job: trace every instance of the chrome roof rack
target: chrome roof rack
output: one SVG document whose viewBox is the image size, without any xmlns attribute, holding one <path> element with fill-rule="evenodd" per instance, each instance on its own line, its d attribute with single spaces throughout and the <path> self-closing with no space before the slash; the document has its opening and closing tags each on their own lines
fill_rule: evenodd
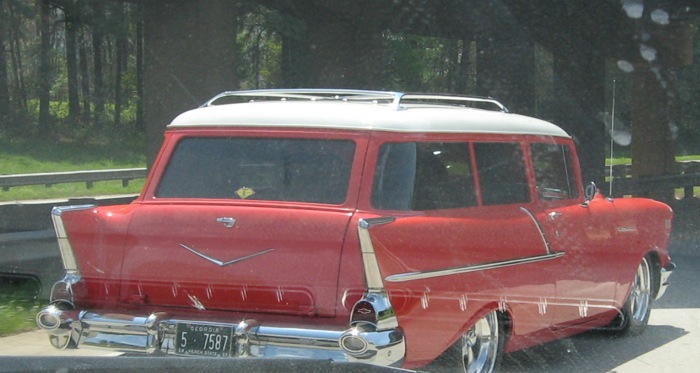
<svg viewBox="0 0 700 373">
<path fill-rule="evenodd" d="M 400 110 L 403 104 L 407 103 L 422 104 L 443 104 L 463 106 L 473 106 L 482 108 L 483 105 L 495 107 L 502 112 L 508 112 L 507 108 L 495 99 L 484 97 L 452 95 L 407 93 L 387 91 L 340 89 L 264 89 L 260 90 L 227 91 L 214 96 L 200 107 L 214 106 L 214 102 L 227 98 L 234 98 L 236 102 L 242 102 L 247 98 L 249 102 L 260 100 L 319 100 L 366 101 L 377 103 L 387 103 L 395 110 Z"/>
<path fill-rule="evenodd" d="M 432 94 L 427 94 L 407 93 L 402 96 L 401 101 L 403 104 L 408 102 L 446 104 L 464 106 L 470 106 L 487 109 L 494 107 L 499 111 L 506 113 L 509 112 L 506 106 L 495 99 L 488 97 L 454 95 Z"/>
</svg>

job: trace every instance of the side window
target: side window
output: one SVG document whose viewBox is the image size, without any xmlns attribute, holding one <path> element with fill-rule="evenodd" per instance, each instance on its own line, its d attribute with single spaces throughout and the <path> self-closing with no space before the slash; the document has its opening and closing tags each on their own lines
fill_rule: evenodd
<svg viewBox="0 0 700 373">
<path fill-rule="evenodd" d="M 484 205 L 508 204 L 529 202 L 530 198 L 528 182 L 521 145 L 517 143 L 475 143 L 474 146 L 478 177 L 480 182 L 482 200 Z"/>
<path fill-rule="evenodd" d="M 374 179 L 372 198 L 372 206 L 379 209 L 410 210 L 418 211 L 476 206 L 468 143 L 427 142 L 425 143 L 387 143 L 381 147 Z"/>
<path fill-rule="evenodd" d="M 569 147 L 561 144 L 541 143 L 533 143 L 530 147 L 535 174 L 538 197 L 542 200 L 551 200 L 572 199 L 578 197 L 578 190 L 574 176 L 571 151 Z"/>
</svg>

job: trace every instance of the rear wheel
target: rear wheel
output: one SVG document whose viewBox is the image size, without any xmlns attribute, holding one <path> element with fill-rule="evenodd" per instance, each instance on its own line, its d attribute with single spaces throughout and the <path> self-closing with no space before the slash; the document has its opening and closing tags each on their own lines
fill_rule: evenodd
<svg viewBox="0 0 700 373">
<path fill-rule="evenodd" d="M 629 295 L 618 317 L 613 323 L 612 328 L 614 333 L 621 336 L 626 335 L 639 335 L 644 331 L 648 323 L 651 309 L 652 297 L 652 290 L 653 278 L 650 259 L 645 256 L 638 266 Z"/>
<path fill-rule="evenodd" d="M 428 368 L 429 371 L 442 372 L 448 371 L 452 372 L 485 373 L 492 372 L 498 369 L 503 351 L 505 339 L 505 329 L 497 311 L 492 311 L 479 320 L 458 339 L 456 343 Z"/>
</svg>

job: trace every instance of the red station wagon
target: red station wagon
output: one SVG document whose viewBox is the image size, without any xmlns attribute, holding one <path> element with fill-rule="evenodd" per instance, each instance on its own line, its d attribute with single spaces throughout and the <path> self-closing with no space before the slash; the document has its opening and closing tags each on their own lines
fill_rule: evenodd
<svg viewBox="0 0 700 373">
<path fill-rule="evenodd" d="M 663 294 L 674 266 L 667 251 L 672 219 L 672 209 L 657 201 L 637 198 L 603 199 L 592 185 L 584 190 L 572 137 L 551 123 L 507 112 L 500 103 L 486 98 L 346 90 L 260 90 L 221 93 L 200 108 L 181 114 L 167 127 L 164 143 L 140 196 L 130 205 L 56 207 L 53 216 L 66 276 L 52 288 L 51 304 L 36 316 L 55 348 L 99 347 L 121 351 L 198 356 L 266 358 L 293 357 L 364 363 L 414 369 L 440 358 L 462 370 L 487 372 L 496 369 L 502 354 L 595 328 L 607 328 L 618 334 L 639 334 L 647 324 L 652 302 Z"/>
</svg>

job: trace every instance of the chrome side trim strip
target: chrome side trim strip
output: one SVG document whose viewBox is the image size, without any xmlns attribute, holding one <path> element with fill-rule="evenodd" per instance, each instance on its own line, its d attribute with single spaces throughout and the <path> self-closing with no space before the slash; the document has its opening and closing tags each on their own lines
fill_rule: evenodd
<svg viewBox="0 0 700 373">
<path fill-rule="evenodd" d="M 526 208 L 522 207 L 519 209 L 529 216 L 534 223 L 543 241 L 546 251 L 547 254 L 552 254 L 553 252 L 551 249 L 548 239 L 547 239 L 543 229 L 541 225 L 533 213 Z"/>
<path fill-rule="evenodd" d="M 62 215 L 64 212 L 90 209 L 95 207 L 94 203 L 85 205 L 63 206 L 54 207 L 52 210 L 52 219 L 63 264 L 65 271 L 71 273 L 78 274 L 79 270 L 72 246 L 69 241 L 65 227 L 62 219 Z"/>
<path fill-rule="evenodd" d="M 528 215 L 535 225 L 542 239 L 545 249 L 546 254 L 515 258 L 501 261 L 483 263 L 443 269 L 402 273 L 388 276 L 384 280 L 391 282 L 401 282 L 460 274 L 478 271 L 494 269 L 555 259 L 563 256 L 566 252 L 556 252 L 552 250 L 549 242 L 541 225 L 533 213 L 524 207 L 520 207 L 521 211 Z"/>
<path fill-rule="evenodd" d="M 402 282 L 423 279 L 460 274 L 478 271 L 502 268 L 510 266 L 526 264 L 559 258 L 566 254 L 563 252 L 558 252 L 548 254 L 517 258 L 501 261 L 485 263 L 445 269 L 426 271 L 411 272 L 391 275 L 386 277 L 385 280 L 391 282 Z"/>
</svg>

